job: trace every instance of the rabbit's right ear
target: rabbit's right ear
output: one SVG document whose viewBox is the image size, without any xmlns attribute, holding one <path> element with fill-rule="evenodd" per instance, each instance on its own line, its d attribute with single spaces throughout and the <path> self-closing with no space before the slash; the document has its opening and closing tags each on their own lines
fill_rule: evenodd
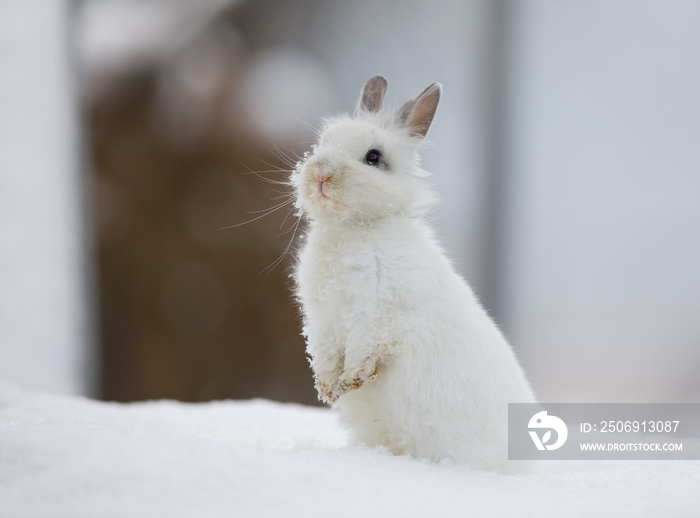
<svg viewBox="0 0 700 518">
<path fill-rule="evenodd" d="M 397 119 L 399 123 L 408 129 L 411 135 L 422 139 L 426 135 L 434 117 L 440 98 L 442 90 L 440 83 L 433 83 L 415 98 L 405 102 L 397 112 Z"/>
<path fill-rule="evenodd" d="M 369 79 L 363 88 L 356 110 L 356 115 L 362 111 L 369 112 L 376 112 L 381 109 L 387 86 L 387 81 L 382 75 L 376 75 Z"/>
</svg>

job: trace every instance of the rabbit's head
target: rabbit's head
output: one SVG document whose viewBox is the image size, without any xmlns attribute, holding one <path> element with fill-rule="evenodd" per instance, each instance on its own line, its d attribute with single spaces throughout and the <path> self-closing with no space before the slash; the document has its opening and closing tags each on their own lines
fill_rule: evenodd
<svg viewBox="0 0 700 518">
<path fill-rule="evenodd" d="M 296 206 L 313 220 L 339 219 L 346 221 L 370 222 L 393 215 L 414 215 L 430 202 L 432 196 L 420 179 L 427 174 L 420 168 L 417 148 L 427 132 L 433 119 L 441 93 L 441 85 L 436 83 L 425 89 L 421 94 L 405 103 L 395 112 L 382 111 L 382 105 L 387 85 L 383 76 L 373 76 L 364 87 L 354 117 L 344 116 L 327 120 L 317 143 L 297 166 L 291 178 L 296 194 Z"/>
</svg>

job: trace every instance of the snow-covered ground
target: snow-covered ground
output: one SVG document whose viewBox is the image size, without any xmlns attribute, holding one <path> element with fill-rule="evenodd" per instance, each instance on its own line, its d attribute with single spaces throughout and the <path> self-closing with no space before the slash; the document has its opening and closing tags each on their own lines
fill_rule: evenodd
<svg viewBox="0 0 700 518">
<path fill-rule="evenodd" d="M 700 462 L 682 461 L 620 462 L 616 463 L 560 462 L 544 466 L 538 474 L 513 476 L 482 472 L 451 464 L 432 464 L 350 444 L 331 410 L 259 400 L 189 404 L 167 401 L 127 404 L 105 403 L 82 398 L 26 392 L 5 382 L 0 382 L 0 517 L 207 517 L 420 516 L 568 516 L 700 517 Z"/>
</svg>

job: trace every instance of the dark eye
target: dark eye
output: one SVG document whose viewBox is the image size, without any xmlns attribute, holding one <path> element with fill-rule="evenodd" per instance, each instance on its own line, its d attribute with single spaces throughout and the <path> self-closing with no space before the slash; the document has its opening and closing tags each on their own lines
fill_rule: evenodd
<svg viewBox="0 0 700 518">
<path fill-rule="evenodd" d="M 380 151 L 375 149 L 370 149 L 372 150 L 368 151 L 364 159 L 365 163 L 372 166 L 378 166 L 380 161 L 381 156 L 382 156 Z"/>
</svg>

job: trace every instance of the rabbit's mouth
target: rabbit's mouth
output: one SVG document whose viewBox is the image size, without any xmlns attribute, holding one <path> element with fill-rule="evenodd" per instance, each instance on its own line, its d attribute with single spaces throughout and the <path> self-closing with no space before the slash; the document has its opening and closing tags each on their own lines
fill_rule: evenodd
<svg viewBox="0 0 700 518">
<path fill-rule="evenodd" d="M 320 172 L 318 171 L 311 175 L 311 183 L 310 187 L 311 201 L 321 205 L 321 207 L 326 208 L 329 204 L 336 208 L 340 205 L 336 191 L 335 179 L 333 175 L 327 172 Z"/>
<path fill-rule="evenodd" d="M 322 180 L 324 181 L 319 181 L 318 186 L 317 192 L 322 198 L 331 199 L 329 195 L 331 190 L 326 180 Z"/>
<path fill-rule="evenodd" d="M 327 181 L 319 181 L 315 192 L 313 193 L 311 201 L 317 204 L 324 208 L 330 205 L 336 208 L 340 205 L 332 185 Z"/>
</svg>

